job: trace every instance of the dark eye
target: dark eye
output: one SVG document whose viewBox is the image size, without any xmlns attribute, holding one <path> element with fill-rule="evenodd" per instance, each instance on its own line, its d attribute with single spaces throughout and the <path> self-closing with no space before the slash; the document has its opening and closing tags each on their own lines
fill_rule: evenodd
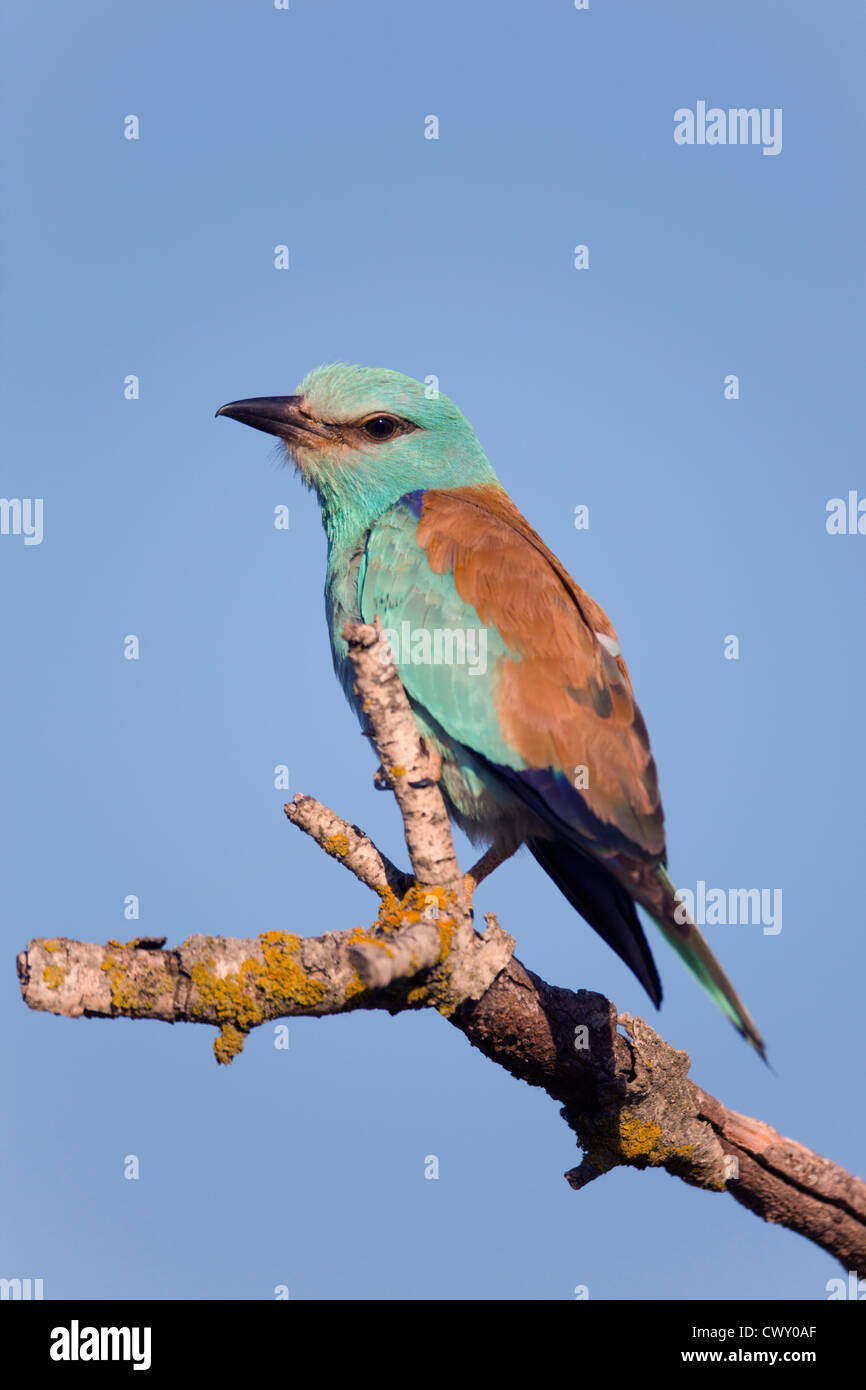
<svg viewBox="0 0 866 1390">
<path fill-rule="evenodd" d="M 371 438 L 378 441 L 386 440 L 392 437 L 399 429 L 398 421 L 388 415 L 378 415 L 369 419 L 363 423 L 363 428 L 366 434 Z"/>
</svg>

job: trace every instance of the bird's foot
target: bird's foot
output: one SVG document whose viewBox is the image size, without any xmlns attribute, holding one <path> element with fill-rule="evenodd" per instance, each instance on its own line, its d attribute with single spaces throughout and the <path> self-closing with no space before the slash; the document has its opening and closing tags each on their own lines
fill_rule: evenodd
<svg viewBox="0 0 866 1390">
<path fill-rule="evenodd" d="M 419 763 L 417 767 L 413 768 L 409 783 L 412 788 L 424 788 L 437 784 L 441 773 L 442 760 L 439 754 L 425 749 L 426 756 L 423 762 Z M 374 786 L 377 790 L 394 790 L 394 778 L 393 771 L 380 766 L 375 773 L 373 778 Z"/>
<path fill-rule="evenodd" d="M 414 788 L 422 788 L 437 784 L 440 778 L 442 765 L 442 759 L 438 752 L 430 749 L 424 743 L 425 762 L 413 770 L 413 775 L 410 779 L 410 785 Z"/>
</svg>

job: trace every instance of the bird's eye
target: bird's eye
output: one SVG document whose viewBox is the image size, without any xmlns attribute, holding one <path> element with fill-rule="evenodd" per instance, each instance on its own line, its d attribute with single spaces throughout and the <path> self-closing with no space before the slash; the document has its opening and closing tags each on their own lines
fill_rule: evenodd
<svg viewBox="0 0 866 1390">
<path fill-rule="evenodd" d="M 395 419 L 386 415 L 378 415 L 367 420 L 363 424 L 363 429 L 370 438 L 378 441 L 387 440 L 397 433 L 399 426 Z"/>
</svg>

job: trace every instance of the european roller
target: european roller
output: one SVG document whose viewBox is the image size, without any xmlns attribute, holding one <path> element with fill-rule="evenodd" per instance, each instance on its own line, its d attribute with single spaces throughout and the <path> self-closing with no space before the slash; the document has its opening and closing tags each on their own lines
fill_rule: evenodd
<svg viewBox="0 0 866 1390">
<path fill-rule="evenodd" d="M 474 842 L 488 845 L 479 877 L 524 845 L 576 910 L 627 963 L 658 1007 L 662 985 L 634 905 L 641 905 L 712 998 L 763 1057 L 763 1041 L 742 1002 L 678 899 L 668 872 L 662 806 L 649 739 L 614 628 L 602 608 L 581 589 L 513 503 L 497 478 L 470 424 L 446 395 L 430 395 L 419 381 L 393 371 L 338 364 L 311 371 L 292 396 L 245 399 L 225 405 L 217 412 L 277 437 L 320 503 L 328 547 L 325 599 L 335 670 L 360 719 L 343 629 L 346 622 L 382 622 L 421 734 L 440 766 L 440 783 L 450 817 Z"/>
</svg>

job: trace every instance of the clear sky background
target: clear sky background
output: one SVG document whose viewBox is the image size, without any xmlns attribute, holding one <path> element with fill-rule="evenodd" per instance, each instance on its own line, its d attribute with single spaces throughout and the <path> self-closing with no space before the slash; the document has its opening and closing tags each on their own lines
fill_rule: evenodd
<svg viewBox="0 0 866 1390">
<path fill-rule="evenodd" d="M 575 1195 L 561 1176 L 580 1157 L 553 1101 L 497 1070 L 436 1014 L 291 1020 L 288 1052 L 261 1028 L 228 1070 L 214 1064 L 211 1028 L 68 1020 L 27 1012 L 19 997 L 13 957 L 34 936 L 107 937 L 324 931 L 372 921 L 374 898 L 284 820 L 274 765 L 406 861 L 395 804 L 372 789 L 374 762 L 332 673 L 322 601 L 325 548 L 317 507 L 265 437 L 213 416 L 231 398 L 289 393 L 310 367 L 338 359 L 437 377 L 472 422 L 509 493 L 617 627 L 659 764 L 672 872 L 678 884 L 783 889 L 783 930 L 711 925 L 706 933 L 762 1028 L 777 1075 L 760 1064 L 653 931 L 666 996 L 661 1013 L 526 855 L 501 868 L 476 898 L 516 936 L 521 960 L 552 983 L 600 990 L 692 1054 L 692 1075 L 710 1092 L 862 1174 L 866 1161 L 863 1112 L 864 536 L 828 536 L 826 501 L 866 487 L 863 459 L 863 8 L 853 3 L 573 4 L 294 0 L 288 13 L 263 0 L 16 2 L 4 18 L 3 496 L 44 498 L 43 544 L 0 535 L 3 605 L 3 1065 L 2 1276 L 43 1277 L 46 1297 L 268 1298 L 284 1283 L 293 1298 L 568 1298 L 584 1283 L 593 1298 L 824 1298 L 837 1264 L 802 1239 L 659 1172 L 618 1171 Z M 783 108 L 783 152 L 675 145 L 673 111 L 697 104 Z M 123 920 L 128 893 L 141 896 L 140 922 Z M 276 505 L 291 507 L 290 531 L 273 529 Z M 575 244 L 589 245 L 589 270 L 572 268 Z M 123 660 L 128 633 L 139 635 L 141 660 Z M 740 400 L 723 398 L 726 374 L 740 376 Z M 126 115 L 140 117 L 140 140 L 123 138 Z M 123 399 L 129 373 L 140 376 L 140 400 Z M 139 1156 L 140 1180 L 123 1178 L 127 1154 Z M 739 636 L 740 660 L 724 659 L 726 635 Z M 590 529 L 574 529 L 576 505 L 590 507 Z M 290 270 L 273 268 L 280 243 L 290 246 Z M 427 115 L 439 116 L 440 139 L 423 138 Z M 439 1180 L 424 1180 L 428 1154 L 439 1156 Z"/>
</svg>

